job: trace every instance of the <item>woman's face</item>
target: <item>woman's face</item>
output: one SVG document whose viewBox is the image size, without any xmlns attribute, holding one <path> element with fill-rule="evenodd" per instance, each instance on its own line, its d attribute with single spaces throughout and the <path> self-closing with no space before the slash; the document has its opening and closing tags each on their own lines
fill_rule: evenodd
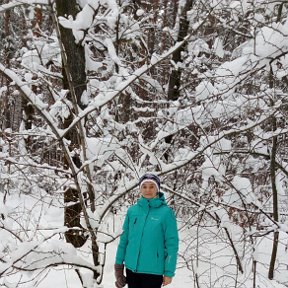
<svg viewBox="0 0 288 288">
<path fill-rule="evenodd" d="M 158 190 L 157 192 L 157 187 L 155 183 L 153 182 L 147 181 L 141 185 L 140 192 L 144 198 L 151 199 L 156 197 Z"/>
</svg>

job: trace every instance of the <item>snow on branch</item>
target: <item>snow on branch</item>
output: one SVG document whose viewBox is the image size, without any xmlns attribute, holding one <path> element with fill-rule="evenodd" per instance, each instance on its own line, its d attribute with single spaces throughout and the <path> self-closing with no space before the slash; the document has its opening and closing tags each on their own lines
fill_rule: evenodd
<svg viewBox="0 0 288 288">
<path fill-rule="evenodd" d="M 3 263 L 0 269 L 0 276 L 9 274 L 10 268 L 15 268 L 19 270 L 32 272 L 41 269 L 46 269 L 51 266 L 68 265 L 72 265 L 76 267 L 81 267 L 89 269 L 93 271 L 97 271 L 98 267 L 91 264 L 85 260 L 81 257 L 77 255 L 76 249 L 73 246 L 58 240 L 52 240 L 51 238 L 61 232 L 61 233 L 66 230 L 66 227 L 60 228 L 51 235 L 42 240 L 38 241 L 23 242 L 19 244 L 16 250 L 10 253 L 8 260 L 3 259 Z"/>
<path fill-rule="evenodd" d="M 206 143 L 203 148 L 203 146 L 198 149 L 183 159 L 180 159 L 176 162 L 166 165 L 168 164 L 164 164 L 161 175 L 162 174 L 164 174 L 169 173 L 178 169 L 186 165 L 201 155 L 209 148 L 220 141 L 222 139 L 230 135 L 235 134 L 240 134 L 253 128 L 258 126 L 264 122 L 272 116 L 277 114 L 279 109 L 282 105 L 282 103 L 279 103 L 273 107 L 271 107 L 271 110 L 266 113 L 263 113 L 259 119 L 260 120 L 258 120 L 254 122 L 252 121 L 246 125 L 240 128 L 238 127 L 232 128 L 226 131 L 220 132 L 219 135 L 210 142 Z"/>
<path fill-rule="evenodd" d="M 10 79 L 17 85 L 22 92 L 24 97 L 34 106 L 46 121 L 47 123 L 50 127 L 56 137 L 60 135 L 60 129 L 58 129 L 57 125 L 57 121 L 54 120 L 46 109 L 48 108 L 48 104 L 45 104 L 30 88 L 28 84 L 28 83 L 22 81 L 19 76 L 17 74 L 0 63 L 0 71 L 1 71 Z"/>
<path fill-rule="evenodd" d="M 17 0 L 13 1 L 9 2 L 11 3 L 4 4 L 0 6 L 0 13 L 14 8 L 18 6 L 25 5 L 34 5 L 38 4 L 43 5 L 48 5 L 49 3 L 49 1 L 47 0 Z"/>
<path fill-rule="evenodd" d="M 63 131 L 61 137 L 64 137 L 70 129 L 76 125 L 83 119 L 92 112 L 101 108 L 106 105 L 116 97 L 122 93 L 132 84 L 138 79 L 152 68 L 170 56 L 178 49 L 187 42 L 191 35 L 187 35 L 183 41 L 178 42 L 165 53 L 162 55 L 152 55 L 152 57 L 150 65 L 144 65 L 138 69 L 124 81 L 118 84 L 113 91 L 105 93 L 99 93 L 96 97 L 93 102 L 91 102 L 89 106 L 81 112 L 79 114 L 73 121 L 67 129 Z"/>
<path fill-rule="evenodd" d="M 5 157 L 5 158 L 0 155 L 0 160 L 6 161 L 7 163 L 12 164 L 17 166 L 32 167 L 42 169 L 52 170 L 54 171 L 63 173 L 67 175 L 69 175 L 72 173 L 68 170 L 66 170 L 59 168 L 55 166 L 51 166 L 47 164 L 39 164 L 32 162 L 34 161 L 22 162 L 16 161 L 16 160 L 10 157 Z"/>
<path fill-rule="evenodd" d="M 160 174 L 159 172 L 159 176 L 167 174 L 179 169 L 190 163 L 195 159 L 202 155 L 209 148 L 217 143 L 222 139 L 232 134 L 239 133 L 239 134 L 258 126 L 264 122 L 272 116 L 276 114 L 282 103 L 276 105 L 269 111 L 261 116 L 258 121 L 252 122 L 240 128 L 236 127 L 237 128 L 231 128 L 230 130 L 219 133 L 218 137 L 214 138 L 212 141 L 201 147 L 195 151 L 190 153 L 185 158 L 177 160 L 170 164 L 166 164 L 159 160 L 161 163 L 162 169 Z M 123 183 L 123 185 L 118 187 L 118 188 L 115 192 L 114 196 L 112 196 L 98 212 L 100 216 L 99 217 L 99 223 L 103 220 L 110 207 L 114 203 L 127 193 L 136 187 L 138 182 L 134 180 L 127 183 Z"/>
</svg>

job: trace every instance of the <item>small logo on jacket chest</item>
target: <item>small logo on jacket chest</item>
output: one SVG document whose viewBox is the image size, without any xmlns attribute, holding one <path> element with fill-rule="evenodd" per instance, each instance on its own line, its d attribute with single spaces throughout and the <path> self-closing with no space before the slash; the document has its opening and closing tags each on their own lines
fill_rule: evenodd
<svg viewBox="0 0 288 288">
<path fill-rule="evenodd" d="M 154 217 L 152 215 L 150 219 L 154 221 L 159 221 L 161 219 Z"/>
</svg>

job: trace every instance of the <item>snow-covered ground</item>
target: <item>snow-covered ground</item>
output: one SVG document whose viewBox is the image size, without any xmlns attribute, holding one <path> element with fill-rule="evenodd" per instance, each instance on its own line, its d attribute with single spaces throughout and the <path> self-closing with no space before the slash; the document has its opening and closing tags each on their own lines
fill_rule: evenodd
<svg viewBox="0 0 288 288">
<path fill-rule="evenodd" d="M 73 288 L 77 288 L 81 287 L 81 283 L 80 283 L 79 279 L 74 270 L 70 269 L 71 270 L 65 269 L 52 269 L 43 282 L 37 287 L 46 288 L 56 287 L 67 288 L 65 287 Z M 116 248 L 116 243 L 112 243 L 109 247 L 108 251 L 107 260 L 107 264 L 105 267 L 105 269 L 103 281 L 100 287 L 107 288 L 115 288 L 114 281 L 115 283 L 114 272 L 113 267 Z M 175 276 L 171 285 L 169 285 L 170 288 L 174 288 L 193 287 L 191 276 L 188 270 L 184 268 L 178 270 Z"/>
<path fill-rule="evenodd" d="M 7 204 L 0 207 L 5 218 L 2 222 L 2 229 L 0 229 L 0 244 L 1 258 L 7 262 L 0 262 L 0 273 L 4 273 L 0 279 L 0 287 L 15 288 L 27 288 L 34 287 L 45 288 L 62 287 L 77 288 L 82 287 L 78 277 L 72 265 L 68 266 L 59 265 L 31 272 L 8 268 L 14 262 L 15 266 L 28 268 L 41 267 L 58 261 L 62 259 L 76 263 L 92 265 L 91 250 L 89 241 L 79 249 L 75 249 L 63 239 L 63 205 L 59 199 L 48 194 L 44 194 L 36 196 L 35 192 L 33 197 L 29 195 L 7 195 Z M 178 268 L 170 288 L 181 288 L 185 287 L 210 288 L 253 288 L 252 277 L 251 246 L 244 247 L 243 242 L 235 241 L 237 249 L 241 259 L 244 273 L 239 273 L 237 267 L 233 251 L 226 240 L 222 228 L 211 226 L 201 230 L 194 226 L 187 229 L 180 229 L 180 246 Z M 266 237 L 255 239 L 257 244 L 254 257 L 257 261 L 257 288 L 283 288 L 287 286 L 269 280 L 267 276 L 272 247 L 272 233 Z M 275 277 L 283 283 L 288 283 L 288 255 L 285 249 L 288 237 L 286 233 L 281 233 L 275 271 Z M 114 272 L 113 268 L 116 249 L 119 237 L 113 242 L 107 245 L 107 252 L 103 280 L 100 287 L 105 288 L 115 288 L 114 281 Z M 114 236 L 120 234 L 125 210 L 124 208 L 119 215 L 108 216 L 100 230 Z M 89 284 L 92 278 L 90 270 L 81 268 L 81 274 L 88 288 L 97 288 Z M 241 229 L 235 225 L 230 225 L 229 230 L 234 240 L 240 235 Z M 195 278 L 192 272 L 188 267 L 198 273 L 199 287 L 195 283 Z M 183 228 L 185 221 L 178 218 L 178 228 Z M 55 233 L 51 239 L 42 240 Z M 105 240 L 104 236 L 100 234 L 99 240 Z M 12 236 L 12 230 L 17 237 Z M 99 252 L 103 251 L 101 244 Z M 196 258 L 198 254 L 198 268 Z"/>
<path fill-rule="evenodd" d="M 0 274 L 14 261 L 16 265 L 29 268 L 38 266 L 39 267 L 44 266 L 54 261 L 57 262 L 61 258 L 65 260 L 69 259 L 76 262 L 81 263 L 81 259 L 87 263 L 92 264 L 90 243 L 87 241 L 85 245 L 79 249 L 75 250 L 71 244 L 66 244 L 63 235 L 63 214 L 64 210 L 60 200 L 48 194 L 44 194 L 35 196 L 21 194 L 19 195 L 12 195 L 7 197 L 7 204 L 0 207 L 5 218 L 2 222 L 5 229 L 0 229 L 0 251 L 10 250 L 9 254 L 0 253 L 8 264 L 0 263 Z M 68 266 L 59 265 L 59 266 L 31 272 L 26 272 L 15 269 L 7 269 L 0 278 L 0 287 L 7 287 L 11 288 L 22 287 L 28 288 L 32 287 L 47 288 L 55 287 L 72 288 L 77 288 L 82 287 L 79 279 L 72 265 Z M 115 241 L 107 245 L 106 263 L 104 269 L 103 281 L 99 287 L 108 288 L 115 288 L 115 281 L 113 268 L 114 264 L 116 250 L 119 238 L 118 237 Z M 103 228 L 106 232 L 110 232 L 113 236 L 117 235 L 121 232 L 123 219 L 125 212 L 124 210 L 120 215 L 112 216 L 108 216 Z M 178 288 L 183 287 L 183 282 L 191 286 L 191 274 L 185 267 L 178 270 L 170 287 Z M 81 269 L 81 274 L 84 281 L 90 282 L 92 273 L 87 269 Z M 104 236 L 100 234 L 98 240 L 105 240 Z M 13 231 L 19 238 L 15 237 L 9 232 Z M 103 245 L 100 244 L 100 252 L 102 252 Z M 31 252 L 36 245 L 35 253 Z M 54 234 L 53 238 L 46 239 Z M 18 260 L 23 258 L 24 261 Z M 89 284 L 87 287 L 92 288 Z M 106 236 L 106 240 L 110 238 Z"/>
</svg>

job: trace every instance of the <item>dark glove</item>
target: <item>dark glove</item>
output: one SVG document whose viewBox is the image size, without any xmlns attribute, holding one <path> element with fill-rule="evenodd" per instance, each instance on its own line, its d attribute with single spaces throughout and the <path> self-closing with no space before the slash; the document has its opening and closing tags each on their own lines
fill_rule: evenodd
<svg viewBox="0 0 288 288">
<path fill-rule="evenodd" d="M 114 269 L 116 281 L 115 284 L 117 288 L 121 288 L 125 286 L 126 284 L 126 277 L 124 275 L 124 264 L 114 264 Z"/>
</svg>

